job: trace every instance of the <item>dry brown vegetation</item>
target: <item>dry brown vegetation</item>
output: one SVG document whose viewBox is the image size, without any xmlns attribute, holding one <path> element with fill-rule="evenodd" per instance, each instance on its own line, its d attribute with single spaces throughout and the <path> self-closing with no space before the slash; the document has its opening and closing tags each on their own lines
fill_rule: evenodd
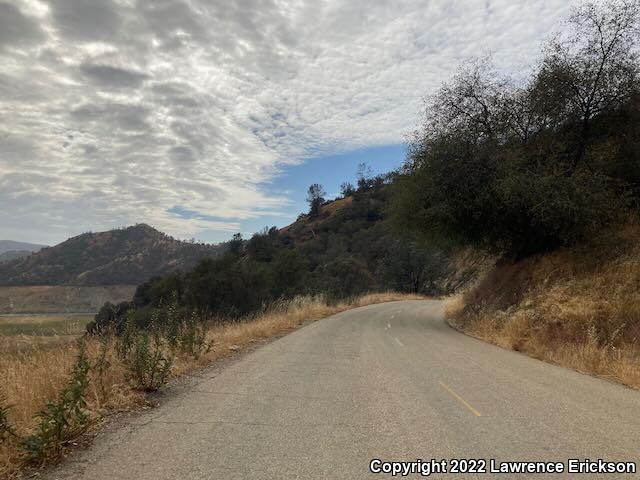
<svg viewBox="0 0 640 480">
<path fill-rule="evenodd" d="M 20 438 L 33 432 L 38 422 L 36 415 L 48 401 L 54 400 L 69 381 L 69 375 L 78 354 L 78 340 L 71 338 L 60 338 L 55 342 L 44 343 L 35 340 L 29 345 L 17 350 L 9 348 L 16 337 L 2 337 L 0 344 L 0 383 L 6 394 L 11 407 L 8 412 L 9 420 Z M 329 304 L 321 297 L 300 297 L 278 304 L 265 313 L 232 323 L 212 325 L 207 328 L 206 338 L 212 342 L 213 349 L 197 358 L 190 356 L 175 356 L 171 376 L 184 374 L 202 367 L 247 345 L 260 340 L 282 334 L 298 327 L 306 322 L 316 320 L 349 309 L 370 304 L 405 299 L 421 299 L 421 296 L 390 293 L 380 293 L 363 296 L 348 302 Z M 109 339 L 106 357 L 107 367 L 101 375 L 95 366 L 100 355 L 101 343 L 99 338 L 87 337 L 85 343 L 91 366 L 89 386 L 86 394 L 87 410 L 94 422 L 109 412 L 131 409 L 146 404 L 145 395 L 138 391 L 128 382 L 126 366 L 116 352 L 115 339 Z M 0 443 L 0 476 L 16 473 L 26 458 L 17 438 L 10 436 Z"/>
<path fill-rule="evenodd" d="M 468 292 L 449 301 L 447 311 L 448 318 L 453 325 L 470 334 L 506 348 L 524 352 L 537 358 L 614 380 L 635 388 L 640 388 L 640 227 L 635 221 L 621 229 L 610 231 L 594 240 L 591 244 L 579 248 L 563 249 L 517 262 L 499 264 Z"/>
<path fill-rule="evenodd" d="M 353 204 L 353 196 L 348 196 L 333 200 L 321 206 L 318 214 L 314 216 L 305 213 L 301 214 L 297 220 L 293 223 L 280 229 L 281 234 L 292 236 L 296 244 L 302 244 L 315 238 L 316 232 L 322 225 L 322 223 L 341 214 L 345 208 Z"/>
</svg>

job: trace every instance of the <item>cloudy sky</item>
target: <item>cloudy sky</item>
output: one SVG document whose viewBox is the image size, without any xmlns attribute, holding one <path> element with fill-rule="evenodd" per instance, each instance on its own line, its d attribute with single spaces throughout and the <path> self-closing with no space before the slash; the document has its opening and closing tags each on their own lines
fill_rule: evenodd
<svg viewBox="0 0 640 480">
<path fill-rule="evenodd" d="M 179 237 L 219 241 L 238 231 L 248 233 L 268 224 L 285 225 L 298 215 L 306 186 L 318 178 L 330 193 L 337 191 L 340 180 L 352 178 L 356 163 L 366 158 L 378 172 L 401 163 L 403 138 L 417 123 L 422 99 L 472 57 L 491 53 L 498 68 L 520 75 L 537 59 L 541 42 L 557 29 L 568 10 L 567 0 L 309 0 L 0 0 L 0 238 L 53 244 L 75 234 L 144 222 Z"/>
</svg>

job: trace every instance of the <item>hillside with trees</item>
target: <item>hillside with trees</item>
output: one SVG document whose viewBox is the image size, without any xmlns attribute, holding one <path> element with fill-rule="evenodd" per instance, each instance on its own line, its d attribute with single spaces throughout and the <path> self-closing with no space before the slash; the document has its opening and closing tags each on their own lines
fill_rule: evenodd
<svg viewBox="0 0 640 480">
<path fill-rule="evenodd" d="M 640 329 L 640 214 L 640 77 L 639 48 L 640 2 L 627 0 L 604 3 L 587 3 L 574 10 L 565 32 L 546 44 L 538 67 L 525 83 L 501 77 L 486 59 L 463 69 L 426 102 L 424 122 L 412 139 L 408 159 L 394 185 L 394 223 L 407 233 L 439 245 L 470 247 L 492 253 L 499 260 L 495 267 L 449 309 L 451 322 L 465 331 L 498 344 L 577 369 L 607 376 L 640 387 L 640 353 L 637 342 Z"/>
<path fill-rule="evenodd" d="M 26 250 L 9 250 L 0 254 L 0 263 L 10 262 L 10 261 L 22 258 L 29 256 L 33 252 Z"/>
<path fill-rule="evenodd" d="M 309 212 L 301 215 L 296 222 L 282 229 L 266 228 L 245 241 L 237 234 L 228 244 L 228 251 L 216 258 L 204 258 L 191 270 L 155 278 L 139 286 L 132 301 L 117 305 L 105 305 L 96 318 L 99 326 L 123 322 L 129 310 L 135 310 L 138 324 L 144 325 L 150 320 L 150 310 L 171 304 L 187 312 L 195 311 L 208 316 L 235 318 L 259 311 L 274 303 L 301 295 L 321 294 L 335 301 L 369 292 L 392 291 L 433 295 L 449 293 L 474 276 L 478 264 L 467 263 L 462 276 L 455 271 L 447 254 L 441 250 L 396 234 L 391 224 L 387 210 L 392 192 L 393 175 L 369 177 L 361 173 L 357 186 L 343 185 L 341 198 L 325 202 L 322 186 L 315 184 L 309 188 Z"/>
<path fill-rule="evenodd" d="M 225 247 L 185 242 L 174 239 L 144 224 L 139 224 L 128 228 L 96 233 L 87 233 L 71 238 L 55 247 L 47 247 L 26 257 L 0 264 L 0 285 L 5 286 L 38 285 L 66 285 L 89 286 L 125 284 L 139 284 L 154 276 L 165 274 L 178 269 L 189 269 L 201 258 L 218 254 Z"/>
<path fill-rule="evenodd" d="M 0 240 L 0 263 L 3 263 L 29 256 L 31 253 L 39 251 L 41 249 L 46 247 L 45 245 L 33 244 L 25 242 L 20 242 L 8 240 Z"/>
</svg>

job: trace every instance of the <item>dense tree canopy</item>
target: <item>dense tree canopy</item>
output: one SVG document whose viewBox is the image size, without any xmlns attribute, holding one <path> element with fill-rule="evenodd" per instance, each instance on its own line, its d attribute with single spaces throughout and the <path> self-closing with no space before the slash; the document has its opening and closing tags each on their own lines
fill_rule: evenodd
<svg viewBox="0 0 640 480">
<path fill-rule="evenodd" d="M 638 197 L 640 162 L 638 154 L 640 99 L 638 76 L 638 35 L 639 5 L 637 1 L 616 1 L 606 4 L 587 4 L 575 10 L 570 19 L 568 33 L 549 42 L 539 69 L 530 80 L 521 85 L 500 77 L 487 58 L 465 68 L 426 103 L 425 121 L 413 138 L 403 173 L 396 184 L 395 219 L 405 229 L 447 244 L 470 244 L 519 256 L 580 241 L 621 216 Z"/>
</svg>

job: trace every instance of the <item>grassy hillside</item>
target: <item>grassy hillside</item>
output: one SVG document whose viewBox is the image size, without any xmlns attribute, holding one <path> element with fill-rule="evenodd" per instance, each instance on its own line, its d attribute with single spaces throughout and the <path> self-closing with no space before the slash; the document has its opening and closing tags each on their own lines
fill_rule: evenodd
<svg viewBox="0 0 640 480">
<path fill-rule="evenodd" d="M 361 187 L 346 196 L 324 204 L 316 215 L 302 213 L 296 222 L 278 232 L 278 241 L 281 246 L 295 253 L 300 259 L 298 270 L 302 270 L 298 288 L 308 289 L 314 293 L 326 293 L 338 297 L 373 291 L 393 289 L 399 291 L 415 293 L 438 294 L 443 293 L 442 276 L 447 267 L 447 262 L 440 250 L 397 234 L 390 223 L 388 213 L 388 205 L 391 194 L 391 179 L 378 178 L 362 182 Z M 246 256 L 260 259 L 254 253 L 256 243 L 260 243 L 260 238 L 255 236 L 246 244 Z"/>
<path fill-rule="evenodd" d="M 507 348 L 524 352 L 541 359 L 616 380 L 640 389 L 640 225 L 635 222 L 622 228 L 611 229 L 584 245 L 535 256 L 516 262 L 503 262 L 490 271 L 475 287 L 449 304 L 448 314 L 452 324 L 470 334 Z"/>
<path fill-rule="evenodd" d="M 127 284 L 139 284 L 153 276 L 167 273 L 174 270 L 193 266 L 200 258 L 216 255 L 221 248 L 217 246 L 191 243 L 176 240 L 144 224 L 140 224 L 129 228 L 97 233 L 86 233 L 70 239 L 56 246 L 46 248 L 25 258 L 6 263 L 0 264 L 0 285 L 10 286 L 21 285 L 81 285 L 85 286 Z"/>
</svg>

